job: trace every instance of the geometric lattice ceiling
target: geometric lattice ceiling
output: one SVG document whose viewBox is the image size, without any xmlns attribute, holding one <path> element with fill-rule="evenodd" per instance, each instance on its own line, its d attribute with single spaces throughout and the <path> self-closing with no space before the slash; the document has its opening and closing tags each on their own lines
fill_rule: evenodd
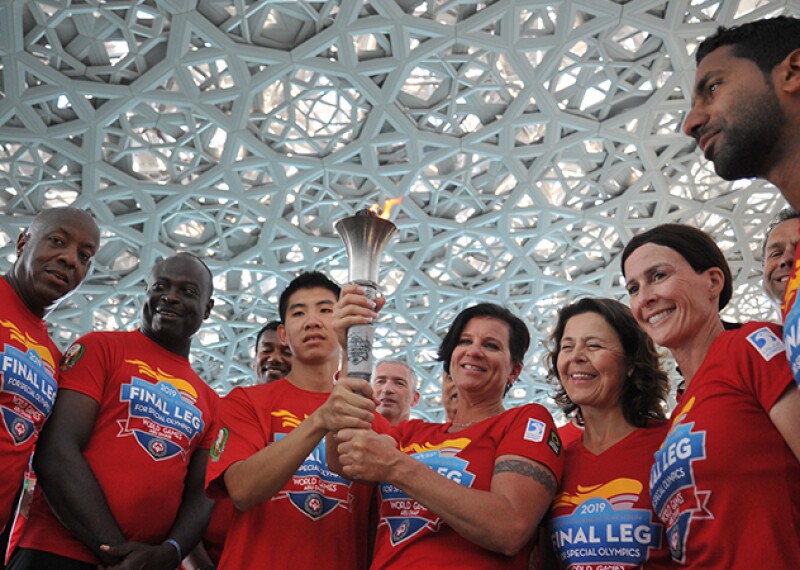
<svg viewBox="0 0 800 570">
<path fill-rule="evenodd" d="M 252 334 L 276 313 L 278 293 L 300 270 L 321 269 L 344 282 L 347 264 L 333 221 L 388 198 L 405 198 L 393 216 L 399 235 L 384 254 L 381 277 L 388 303 L 376 335 L 380 356 L 390 353 L 414 363 L 423 381 L 419 416 L 439 418 L 439 366 L 433 357 L 441 335 L 458 310 L 481 299 L 505 304 L 527 320 L 534 338 L 522 379 L 508 402 L 546 401 L 552 390 L 543 373 L 544 344 L 557 307 L 584 294 L 624 298 L 617 259 L 624 244 L 638 231 L 669 220 L 690 223 L 712 232 L 729 258 L 736 280 L 734 301 L 725 316 L 733 320 L 775 317 L 760 285 L 760 244 L 767 222 L 785 203 L 764 181 L 722 182 L 679 128 L 689 104 L 696 44 L 719 26 L 780 14 L 800 15 L 797 1 L 724 0 L 560 1 L 351 0 L 329 1 L 172 0 L 62 1 L 14 0 L 0 4 L 0 268 L 9 269 L 17 234 L 41 208 L 69 203 L 94 212 L 104 234 L 90 279 L 52 316 L 52 329 L 61 347 L 91 329 L 124 329 L 136 326 L 145 274 L 159 257 L 186 250 L 204 257 L 216 277 L 216 306 L 192 348 L 196 370 L 220 393 L 251 381 Z"/>
</svg>

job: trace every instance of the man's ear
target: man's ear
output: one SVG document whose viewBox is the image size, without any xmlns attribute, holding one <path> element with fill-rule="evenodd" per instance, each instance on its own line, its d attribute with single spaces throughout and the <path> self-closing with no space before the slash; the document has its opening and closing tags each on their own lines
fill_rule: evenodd
<svg viewBox="0 0 800 570">
<path fill-rule="evenodd" d="M 281 343 L 288 345 L 288 343 L 286 331 L 285 327 L 283 324 L 279 324 L 277 329 L 277 333 Z"/>
<path fill-rule="evenodd" d="M 19 234 L 16 244 L 16 253 L 17 257 L 20 257 L 25 246 L 30 239 L 30 234 L 24 231 Z"/>
<path fill-rule="evenodd" d="M 212 298 L 207 302 L 204 316 L 204 320 L 209 318 L 212 309 L 214 305 L 214 299 Z"/>
<path fill-rule="evenodd" d="M 705 271 L 709 278 L 709 294 L 712 298 L 720 296 L 725 284 L 725 276 L 723 271 L 718 267 L 711 267 Z"/>
<path fill-rule="evenodd" d="M 800 94 L 800 48 L 794 50 L 778 65 L 779 71 L 779 79 L 782 90 L 791 94 Z"/>
</svg>

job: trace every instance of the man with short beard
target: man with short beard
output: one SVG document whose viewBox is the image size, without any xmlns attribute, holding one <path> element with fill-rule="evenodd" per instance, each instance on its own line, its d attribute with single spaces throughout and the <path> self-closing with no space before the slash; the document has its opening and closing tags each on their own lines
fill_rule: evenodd
<svg viewBox="0 0 800 570">
<path fill-rule="evenodd" d="M 713 162 L 717 174 L 727 180 L 758 177 L 766 179 L 776 186 L 795 210 L 800 209 L 800 18 L 777 17 L 753 22 L 730 28 L 719 28 L 718 32 L 701 43 L 696 52 L 697 69 L 692 98 L 692 107 L 684 123 L 684 132 L 696 140 L 705 157 Z"/>
<path fill-rule="evenodd" d="M 692 106 L 683 126 L 684 132 L 696 140 L 705 157 L 714 162 L 715 172 L 726 180 L 757 177 L 763 178 L 775 185 L 795 210 L 800 209 L 800 18 L 777 17 L 752 22 L 726 29 L 721 27 L 718 32 L 701 43 L 696 52 L 697 69 L 692 98 Z M 787 285 L 781 311 L 784 322 L 784 339 L 795 379 L 800 385 L 800 305 L 795 304 L 800 278 L 797 269 L 800 257 L 795 251 L 792 274 Z"/>
</svg>

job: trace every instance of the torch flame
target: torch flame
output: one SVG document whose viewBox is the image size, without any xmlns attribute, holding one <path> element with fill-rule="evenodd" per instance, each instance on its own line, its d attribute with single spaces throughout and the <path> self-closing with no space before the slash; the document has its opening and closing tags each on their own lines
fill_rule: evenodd
<svg viewBox="0 0 800 570">
<path fill-rule="evenodd" d="M 389 219 L 391 214 L 392 209 L 398 204 L 402 202 L 403 198 L 399 197 L 397 198 L 393 198 L 387 199 L 384 203 L 383 209 L 379 216 L 382 219 Z M 379 206 L 375 204 L 368 209 L 377 215 Z"/>
</svg>

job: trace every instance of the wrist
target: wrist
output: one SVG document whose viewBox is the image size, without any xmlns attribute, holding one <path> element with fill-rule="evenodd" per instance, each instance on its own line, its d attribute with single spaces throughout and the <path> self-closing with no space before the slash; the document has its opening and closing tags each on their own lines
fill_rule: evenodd
<svg viewBox="0 0 800 570">
<path fill-rule="evenodd" d="M 167 538 L 162 544 L 169 545 L 175 551 L 177 558 L 176 570 L 180 569 L 183 558 L 182 550 L 180 544 L 175 540 L 171 538 Z"/>
</svg>

